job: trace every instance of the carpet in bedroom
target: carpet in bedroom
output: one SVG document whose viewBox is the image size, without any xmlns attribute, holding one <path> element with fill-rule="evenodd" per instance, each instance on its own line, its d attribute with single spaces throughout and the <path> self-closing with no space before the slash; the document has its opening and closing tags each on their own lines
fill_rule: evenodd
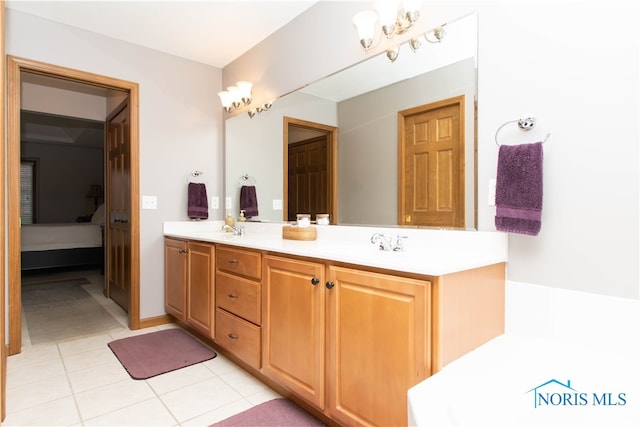
<svg viewBox="0 0 640 427">
<path fill-rule="evenodd" d="M 44 283 L 22 284 L 22 305 L 31 344 L 36 345 L 66 340 L 70 339 L 123 328 L 121 324 L 81 286 L 90 283 L 86 278 L 69 278 Z"/>
</svg>

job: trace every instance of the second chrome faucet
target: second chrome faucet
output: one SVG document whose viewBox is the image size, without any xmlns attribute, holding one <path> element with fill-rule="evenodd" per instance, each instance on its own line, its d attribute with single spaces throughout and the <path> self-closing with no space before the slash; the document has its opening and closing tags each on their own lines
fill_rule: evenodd
<svg viewBox="0 0 640 427">
<path fill-rule="evenodd" d="M 374 233 L 371 237 L 371 243 L 377 244 L 380 250 L 387 251 L 404 251 L 403 241 L 408 237 L 397 235 L 396 238 L 395 243 L 393 242 L 391 237 L 388 237 L 381 233 Z"/>
</svg>

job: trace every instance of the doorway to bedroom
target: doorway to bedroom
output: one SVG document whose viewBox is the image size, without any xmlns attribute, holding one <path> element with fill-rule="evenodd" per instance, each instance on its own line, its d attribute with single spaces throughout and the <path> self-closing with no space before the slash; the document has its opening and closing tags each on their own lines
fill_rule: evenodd
<svg viewBox="0 0 640 427">
<path fill-rule="evenodd" d="M 79 286 L 71 286 L 69 296 L 80 302 L 75 288 L 82 287 L 94 294 L 97 287 L 102 288 L 103 296 L 127 309 L 125 325 L 132 329 L 139 328 L 139 209 L 138 110 L 138 84 L 80 71 L 9 56 L 7 64 L 8 90 L 7 105 L 8 183 L 9 327 L 9 355 L 21 352 L 23 336 L 22 278 L 25 271 L 29 272 L 27 283 L 33 291 L 33 271 L 53 272 Z M 71 156 L 68 146 L 90 132 L 84 125 L 102 134 L 100 150 L 85 148 L 93 152 L 94 164 L 88 168 L 79 158 L 48 160 L 48 167 L 57 168 L 55 186 L 51 183 L 54 179 L 41 176 L 40 180 L 22 176 L 21 172 L 37 172 L 44 165 L 31 162 L 34 157 L 22 145 L 24 135 L 29 132 L 29 139 L 36 139 L 40 129 L 36 126 L 26 131 L 23 124 L 38 122 L 41 126 L 49 120 L 82 116 L 73 112 L 81 103 L 86 114 L 92 102 L 103 107 L 102 115 L 78 122 L 71 120 L 64 131 L 37 149 L 49 150 L 66 145 L 67 156 Z M 42 225 L 43 221 L 60 226 L 46 232 L 74 238 L 58 247 L 46 241 L 45 232 L 36 231 L 34 240 L 24 236 L 27 229 Z M 120 147 L 119 157 L 126 158 L 127 169 L 111 172 L 109 158 L 114 139 L 109 134 L 115 132 L 119 135 L 116 140 L 127 142 Z M 23 203 L 21 196 L 28 194 L 42 196 L 47 185 L 49 201 L 35 196 Z M 77 275 L 90 277 L 89 284 L 77 282 Z M 31 212 L 24 212 L 26 221 L 21 225 L 21 206 Z M 35 86 L 40 90 L 37 96 L 28 97 Z M 34 186 L 26 192 L 22 187 L 29 182 Z M 72 96 L 62 101 L 60 93 Z M 47 112 L 46 104 L 57 106 Z M 27 222 L 36 222 L 35 226 L 27 227 Z M 126 224 L 126 231 L 122 231 L 121 223 Z M 98 150 L 100 159 L 94 159 Z M 84 173 L 74 174 L 83 169 Z"/>
</svg>

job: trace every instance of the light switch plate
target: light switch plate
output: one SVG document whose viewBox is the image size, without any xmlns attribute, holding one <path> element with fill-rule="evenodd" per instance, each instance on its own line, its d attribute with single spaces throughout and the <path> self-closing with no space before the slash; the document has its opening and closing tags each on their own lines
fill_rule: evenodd
<svg viewBox="0 0 640 427">
<path fill-rule="evenodd" d="M 143 196 L 142 199 L 142 209 L 157 209 L 157 197 L 155 196 Z"/>
<path fill-rule="evenodd" d="M 219 209 L 219 197 L 217 196 L 213 196 L 211 199 L 211 208 L 214 209 Z"/>
<path fill-rule="evenodd" d="M 281 199 L 273 199 L 272 203 L 273 205 L 273 210 L 282 210 L 283 208 L 283 204 Z"/>
<path fill-rule="evenodd" d="M 226 210 L 232 209 L 232 201 L 231 197 L 226 197 L 225 200 L 225 209 L 228 209 Z"/>
</svg>

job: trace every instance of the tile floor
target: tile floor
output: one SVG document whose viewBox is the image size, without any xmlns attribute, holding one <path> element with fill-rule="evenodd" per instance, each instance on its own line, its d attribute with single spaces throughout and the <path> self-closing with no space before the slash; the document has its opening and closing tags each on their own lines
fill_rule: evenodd
<svg viewBox="0 0 640 427">
<path fill-rule="evenodd" d="M 24 331 L 23 352 L 8 358 L 7 373 L 7 415 L 2 425 L 7 426 L 206 426 L 268 400 L 279 397 L 275 392 L 221 355 L 211 360 L 176 371 L 145 380 L 132 380 L 107 345 L 111 340 L 176 326 L 164 325 L 131 332 L 128 328 L 62 342 L 31 346 L 28 340 L 28 331 Z M 117 318 L 126 326 L 126 314 L 116 305 L 101 295 L 102 277 L 98 274 L 87 274 L 92 284 L 84 286 Z"/>
</svg>

